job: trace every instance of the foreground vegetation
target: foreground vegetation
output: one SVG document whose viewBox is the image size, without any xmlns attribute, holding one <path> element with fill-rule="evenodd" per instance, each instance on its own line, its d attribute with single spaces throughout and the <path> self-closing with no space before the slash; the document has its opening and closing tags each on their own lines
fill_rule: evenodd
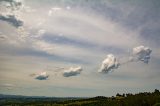
<svg viewBox="0 0 160 106">
<path fill-rule="evenodd" d="M 149 92 L 140 93 L 136 94 L 118 94 L 114 97 L 107 97 L 99 96 L 92 98 L 55 98 L 37 97 L 1 97 L 0 100 L 0 106 L 160 106 L 160 94 L 159 90 L 156 89 L 155 91 L 151 93 Z"/>
</svg>

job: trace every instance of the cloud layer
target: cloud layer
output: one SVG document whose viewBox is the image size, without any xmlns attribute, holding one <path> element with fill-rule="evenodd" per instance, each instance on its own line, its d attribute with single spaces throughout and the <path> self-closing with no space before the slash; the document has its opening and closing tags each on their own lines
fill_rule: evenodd
<svg viewBox="0 0 160 106">
<path fill-rule="evenodd" d="M 81 95 L 86 96 L 107 95 L 114 95 L 115 92 L 131 90 L 135 91 L 137 87 L 145 90 L 158 87 L 159 85 L 160 53 L 159 45 L 160 31 L 160 13 L 159 15 L 160 8 L 158 0 L 140 0 L 130 1 L 118 0 L 114 1 L 110 0 L 33 0 L 0 0 L 0 78 L 0 83 L 14 84 L 22 87 L 22 90 L 12 90 L 12 93 L 16 94 L 20 94 L 20 93 L 29 95 L 30 91 L 35 91 L 30 95 L 73 96 L 77 96 Z M 43 70 L 47 72 L 47 74 L 43 73 L 35 74 L 30 75 L 33 78 L 28 78 L 29 73 L 36 73 L 37 70 Z M 98 68 L 101 73 L 107 73 L 115 70 L 115 72 L 108 75 L 101 75 L 97 73 Z M 145 45 L 142 47 L 137 46 L 140 49 L 133 50 L 130 54 L 130 49 L 138 45 Z M 7 93 L 4 88 L 0 89 L 0 93 Z M 129 56 L 133 58 L 134 63 L 129 60 Z M 45 69 L 46 66 L 51 66 L 51 69 Z M 150 65 L 143 64 L 143 62 L 148 63 L 149 61 Z M 58 86 L 61 88 L 59 89 L 53 90 Z M 58 66 L 63 68 L 53 68 Z M 81 66 L 81 68 L 75 67 L 73 66 Z M 38 80 L 33 80 L 37 76 Z M 155 52 L 150 53 L 151 49 Z M 82 90 L 76 88 L 78 88 L 85 88 Z M 38 90 L 33 87 L 37 86 Z M 149 46 L 148 50 L 145 46 Z M 105 58 L 110 52 L 111 54 Z M 71 77 L 76 75 L 79 77 Z M 38 81 L 40 80 L 47 80 L 45 81 Z M 68 89 L 65 87 L 71 87 Z"/>
</svg>

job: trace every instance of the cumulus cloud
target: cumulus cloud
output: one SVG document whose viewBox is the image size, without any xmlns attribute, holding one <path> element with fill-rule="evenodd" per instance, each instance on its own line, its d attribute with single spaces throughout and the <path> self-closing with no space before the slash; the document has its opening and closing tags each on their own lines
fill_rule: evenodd
<svg viewBox="0 0 160 106">
<path fill-rule="evenodd" d="M 20 8 L 22 4 L 20 1 L 12 0 L 1 0 L 0 3 L 1 8 L 0 9 L 0 13 L 1 11 L 0 16 L 0 20 L 5 21 L 11 24 L 15 27 L 18 27 L 23 25 L 23 21 L 20 19 L 19 12 Z"/>
<path fill-rule="evenodd" d="M 35 79 L 42 80 L 46 80 L 49 76 L 49 74 L 48 76 L 46 72 L 42 72 L 40 73 L 36 75 L 35 74 Z"/>
<path fill-rule="evenodd" d="M 20 20 L 13 15 L 2 15 L 1 13 L 0 18 L 0 20 L 5 21 L 11 24 L 16 27 L 22 26 L 23 25 L 23 21 Z"/>
<path fill-rule="evenodd" d="M 68 77 L 75 76 L 81 73 L 82 69 L 80 66 L 78 67 L 74 67 L 76 68 L 71 67 L 70 69 L 63 71 L 63 75 L 64 77 Z"/>
<path fill-rule="evenodd" d="M 150 58 L 150 55 L 152 51 L 149 47 L 140 46 L 133 48 L 132 55 L 132 57 L 130 59 L 130 61 L 143 61 L 144 63 L 148 63 Z"/>
<path fill-rule="evenodd" d="M 101 68 L 97 71 L 100 72 L 106 72 L 107 73 L 115 69 L 117 69 L 120 64 L 117 60 L 117 58 L 112 54 L 108 54 L 106 58 L 102 63 Z"/>
<path fill-rule="evenodd" d="M 100 72 L 105 72 L 107 73 L 113 71 L 113 70 L 118 68 L 120 64 L 121 65 L 131 62 L 136 61 L 143 61 L 144 63 L 148 63 L 150 58 L 150 55 L 152 51 L 149 47 L 139 46 L 134 48 L 133 47 L 132 54 L 132 55 L 129 59 L 129 60 L 119 62 L 116 57 L 112 54 L 107 55 L 107 57 L 102 63 L 101 68 L 97 71 Z"/>
</svg>

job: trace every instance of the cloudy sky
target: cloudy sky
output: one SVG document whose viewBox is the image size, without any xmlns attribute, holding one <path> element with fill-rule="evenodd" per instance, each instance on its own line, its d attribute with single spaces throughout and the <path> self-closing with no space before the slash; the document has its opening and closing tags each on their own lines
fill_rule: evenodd
<svg viewBox="0 0 160 106">
<path fill-rule="evenodd" d="M 152 91 L 155 89 L 160 89 L 160 46 L 159 48 L 160 40 L 160 0 L 81 0 L 0 0 L 0 94 L 7 94 L 43 96 L 59 96 L 57 97 L 66 96 L 111 96 L 117 93 L 136 93 L 146 91 Z M 127 62 L 132 55 L 132 49 L 142 45 L 152 50 L 149 61 L 148 63 L 136 60 L 137 61 Z M 114 58 L 112 61 L 112 65 L 108 66 L 109 69 L 113 68 L 113 70 L 108 73 L 99 73 L 98 71 L 105 60 L 110 63 L 111 59 L 105 59 L 110 53 Z M 115 68 L 113 62 L 120 62 L 120 66 Z"/>
</svg>

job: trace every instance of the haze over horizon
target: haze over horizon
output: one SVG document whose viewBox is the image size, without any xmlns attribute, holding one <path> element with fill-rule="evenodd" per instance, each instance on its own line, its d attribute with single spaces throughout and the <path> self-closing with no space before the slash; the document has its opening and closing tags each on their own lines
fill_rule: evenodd
<svg viewBox="0 0 160 106">
<path fill-rule="evenodd" d="M 73 97 L 110 96 L 116 95 L 116 93 L 133 93 L 154 91 L 154 89 L 160 89 L 160 46 L 159 48 L 160 40 L 160 1 L 156 0 L 135 0 L 133 1 L 127 0 L 52 0 L 0 0 L 0 94 L 18 95 L 37 96 Z"/>
</svg>

